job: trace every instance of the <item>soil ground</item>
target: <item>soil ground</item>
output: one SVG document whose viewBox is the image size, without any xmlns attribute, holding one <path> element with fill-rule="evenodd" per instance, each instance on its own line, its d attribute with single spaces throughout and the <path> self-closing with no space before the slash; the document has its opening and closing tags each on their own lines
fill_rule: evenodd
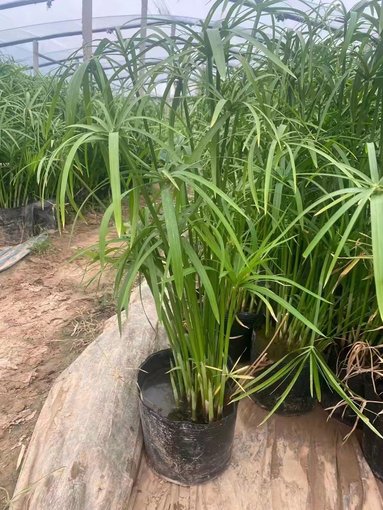
<svg viewBox="0 0 383 510">
<path fill-rule="evenodd" d="M 73 237 L 68 232 L 51 234 L 48 242 L 10 269 L 0 274 L 0 510 L 5 506 L 8 496 L 12 494 L 17 478 L 19 465 L 26 449 L 41 407 L 54 380 L 102 330 L 105 320 L 114 314 L 114 306 L 112 300 L 112 276 L 105 273 L 102 278 L 88 283 L 97 271 L 89 268 L 89 259 L 84 257 L 70 261 L 78 249 L 91 246 L 97 242 L 100 219 L 97 215 L 89 215 L 86 222 L 77 224 Z"/>
</svg>

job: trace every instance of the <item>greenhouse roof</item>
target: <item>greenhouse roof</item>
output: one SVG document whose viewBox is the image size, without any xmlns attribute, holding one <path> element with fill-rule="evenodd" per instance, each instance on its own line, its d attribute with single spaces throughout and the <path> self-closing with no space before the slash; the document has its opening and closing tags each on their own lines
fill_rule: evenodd
<svg viewBox="0 0 383 510">
<path fill-rule="evenodd" d="M 114 29 L 122 29 L 127 38 L 141 27 L 143 10 L 147 1 L 147 21 L 148 29 L 155 24 L 167 24 L 169 31 L 173 21 L 198 25 L 201 19 L 205 18 L 212 3 L 205 0 L 135 0 L 110 0 L 106 2 L 102 0 L 35 0 L 0 0 L 0 53 L 5 59 L 9 57 L 20 63 L 29 67 L 36 66 L 40 69 L 48 71 L 83 47 L 83 3 L 90 5 L 92 20 L 90 29 L 93 33 L 93 43 L 104 37 L 113 38 Z M 293 14 L 296 7 L 302 10 L 303 4 L 309 12 L 310 3 L 298 0 L 280 1 L 281 12 L 286 19 L 294 20 L 298 17 Z M 355 4 L 355 0 L 345 0 L 345 4 L 349 9 Z M 320 3 L 311 3 L 314 8 Z M 81 58 L 82 52 L 77 54 Z"/>
</svg>

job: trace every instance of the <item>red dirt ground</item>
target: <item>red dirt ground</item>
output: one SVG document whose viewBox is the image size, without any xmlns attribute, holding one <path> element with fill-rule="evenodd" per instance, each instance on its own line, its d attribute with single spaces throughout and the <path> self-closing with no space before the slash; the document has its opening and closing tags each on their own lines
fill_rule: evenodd
<svg viewBox="0 0 383 510">
<path fill-rule="evenodd" d="M 12 494 L 17 478 L 19 465 L 30 438 L 41 407 L 54 380 L 102 330 L 104 321 L 114 313 L 111 295 L 112 287 L 110 275 L 104 275 L 101 281 L 85 286 L 94 270 L 85 272 L 89 263 L 84 257 L 71 262 L 71 258 L 79 248 L 90 246 L 97 242 L 100 218 L 96 215 L 87 217 L 87 223 L 78 223 L 72 240 L 69 232 L 51 235 L 49 245 L 36 251 L 10 269 L 0 274 L 0 488 L 0 510 L 4 507 L 8 498 Z"/>
</svg>

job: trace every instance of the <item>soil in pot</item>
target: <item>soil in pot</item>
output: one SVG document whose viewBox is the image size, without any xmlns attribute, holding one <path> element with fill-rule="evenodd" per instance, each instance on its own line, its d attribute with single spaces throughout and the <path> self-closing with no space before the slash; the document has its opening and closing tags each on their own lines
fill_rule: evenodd
<svg viewBox="0 0 383 510">
<path fill-rule="evenodd" d="M 157 474 L 170 481 L 184 485 L 193 485 L 205 482 L 221 474 L 227 467 L 230 461 L 234 434 L 237 406 L 233 404 L 225 407 L 223 418 L 210 423 L 192 422 L 186 406 L 176 407 L 168 372 L 170 368 L 171 353 L 170 349 L 165 349 L 150 356 L 141 366 L 138 375 L 138 386 L 140 390 L 139 406 L 146 453 L 151 467 Z"/>
<path fill-rule="evenodd" d="M 332 344 L 326 354 L 326 360 L 329 367 L 337 377 L 341 380 L 345 377 L 347 370 L 347 357 L 352 347 L 349 345 L 342 348 L 339 345 Z M 330 409 L 328 411 L 332 417 L 341 422 L 351 427 L 355 425 L 357 416 L 353 410 L 348 406 L 342 405 L 333 411 Z M 339 404 L 342 400 L 338 394 L 323 380 L 323 384 L 321 384 L 322 394 L 321 404 L 324 409 L 331 408 Z M 359 374 L 349 379 L 347 384 L 354 394 L 364 397 L 364 384 L 363 375 Z M 357 423 L 357 428 L 362 428 L 362 423 L 359 419 Z"/>
<path fill-rule="evenodd" d="M 383 413 L 383 381 L 381 380 L 375 381 L 375 388 L 370 376 L 366 376 L 364 383 L 365 399 L 366 397 L 367 403 L 365 413 L 368 417 L 373 425 L 383 437 L 383 415 L 378 413 Z M 371 469 L 376 477 L 383 481 L 383 439 L 379 438 L 370 428 L 363 424 L 362 447 L 364 455 Z"/>
<path fill-rule="evenodd" d="M 230 333 L 229 355 L 235 364 L 238 359 L 242 362 L 246 362 L 250 361 L 251 347 L 252 337 L 255 325 L 259 319 L 257 314 L 249 312 L 239 312 L 232 325 Z"/>
<path fill-rule="evenodd" d="M 304 414 L 312 410 L 315 404 L 315 399 L 311 396 L 310 389 L 310 369 L 308 363 L 303 369 L 289 393 L 276 411 L 276 414 L 288 416 L 294 416 Z M 271 411 L 280 399 L 294 377 L 295 373 L 290 373 L 285 376 L 264 390 L 252 394 L 251 397 L 259 406 L 267 410 Z M 253 337 L 251 353 L 251 358 L 254 362 L 263 351 L 262 335 L 257 335 L 256 339 Z M 284 363 L 278 365 L 276 369 L 270 372 L 270 376 L 280 370 Z M 292 360 L 287 358 L 285 362 L 286 364 Z M 269 366 L 262 369 L 267 370 Z M 262 370 L 257 373 L 262 374 Z M 273 357 L 270 359 L 278 359 Z"/>
</svg>

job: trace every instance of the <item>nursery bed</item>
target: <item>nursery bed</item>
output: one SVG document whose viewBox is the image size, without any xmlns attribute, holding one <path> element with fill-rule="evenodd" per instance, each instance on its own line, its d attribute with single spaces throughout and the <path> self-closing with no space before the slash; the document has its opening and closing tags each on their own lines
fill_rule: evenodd
<svg viewBox="0 0 383 510">
<path fill-rule="evenodd" d="M 196 487 L 182 487 L 166 482 L 155 475 L 148 466 L 145 457 L 142 458 L 138 476 L 129 501 L 128 510 L 259 510 L 263 509 L 286 510 L 378 510 L 383 508 L 383 501 L 378 482 L 372 474 L 364 459 L 356 435 L 343 444 L 343 438 L 350 430 L 332 419 L 327 422 L 327 415 L 319 406 L 307 415 L 296 417 L 275 416 L 262 426 L 258 426 L 267 414 L 250 400 L 240 403 L 232 461 L 229 469 L 218 479 Z"/>
<path fill-rule="evenodd" d="M 332 419 L 318 405 L 311 413 L 298 417 L 274 416 L 264 424 L 260 425 L 266 414 L 250 399 L 240 402 L 231 464 L 222 476 L 210 482 L 196 487 L 181 487 L 158 478 L 148 467 L 143 451 L 139 420 L 136 380 L 137 368 L 150 353 L 163 348 L 165 341 L 164 331 L 158 325 L 156 310 L 148 288 L 142 286 L 132 294 L 129 316 L 120 335 L 115 319 L 108 320 L 106 329 L 56 380 L 45 402 L 26 453 L 10 508 L 14 510 L 45 510 L 49 509 L 94 510 L 353 510 L 383 510 L 383 501 L 379 483 L 365 461 L 356 434 L 343 444 L 343 439 L 350 429 Z"/>
</svg>

